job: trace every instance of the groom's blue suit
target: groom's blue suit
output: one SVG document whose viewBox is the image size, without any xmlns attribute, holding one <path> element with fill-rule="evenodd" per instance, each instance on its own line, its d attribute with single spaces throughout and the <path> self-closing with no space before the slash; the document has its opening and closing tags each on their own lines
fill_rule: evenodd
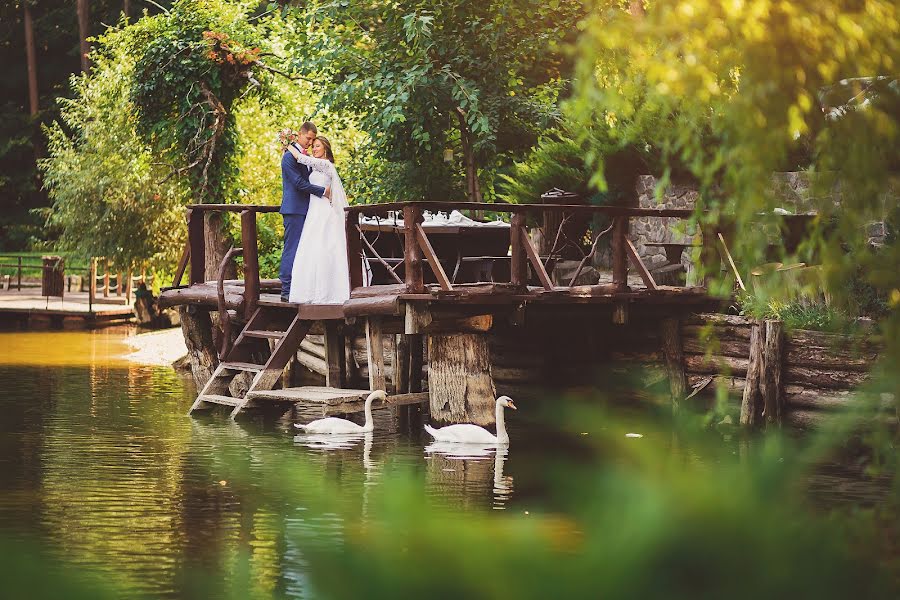
<svg viewBox="0 0 900 600">
<path fill-rule="evenodd" d="M 281 293 L 282 297 L 289 296 L 293 263 L 310 203 L 310 194 L 318 196 L 324 196 L 325 188 L 309 183 L 310 168 L 298 163 L 289 152 L 285 152 L 282 158 L 281 164 L 283 191 L 280 213 L 282 214 L 284 225 L 284 244 L 280 267 L 279 276 L 281 283 Z"/>
</svg>

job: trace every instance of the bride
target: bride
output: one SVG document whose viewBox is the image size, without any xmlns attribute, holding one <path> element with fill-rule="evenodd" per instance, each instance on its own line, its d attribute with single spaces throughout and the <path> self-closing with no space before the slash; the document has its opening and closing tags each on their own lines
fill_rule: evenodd
<svg viewBox="0 0 900 600">
<path fill-rule="evenodd" d="M 348 204 L 344 189 L 334 166 L 334 158 L 330 143 L 324 136 L 317 136 L 311 146 L 312 156 L 304 155 L 295 144 L 289 145 L 288 150 L 296 160 L 311 169 L 309 181 L 324 188 L 331 187 L 331 199 L 311 195 L 309 208 L 303 228 L 292 269 L 292 277 L 289 298 L 290 303 L 343 304 L 350 296 L 344 211 Z"/>
</svg>

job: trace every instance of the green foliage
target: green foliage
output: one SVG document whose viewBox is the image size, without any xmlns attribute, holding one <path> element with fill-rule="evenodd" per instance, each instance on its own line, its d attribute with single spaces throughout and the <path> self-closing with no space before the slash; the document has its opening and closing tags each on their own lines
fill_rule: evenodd
<svg viewBox="0 0 900 600">
<path fill-rule="evenodd" d="M 851 328 L 852 320 L 845 312 L 822 301 L 799 298 L 790 300 L 780 300 L 756 296 L 750 293 L 739 296 L 738 303 L 741 310 L 741 314 L 760 319 L 775 319 L 783 321 L 787 329 L 800 329 L 833 332 L 844 332 Z"/>
<path fill-rule="evenodd" d="M 154 166 L 154 156 L 137 135 L 133 107 L 127 98 L 134 64 L 130 51 L 131 33 L 130 29 L 114 29 L 98 39 L 99 51 L 92 56 L 94 66 L 91 74 L 72 77 L 73 99 L 61 99 L 61 120 L 45 128 L 49 156 L 39 163 L 54 207 L 47 213 L 49 225 L 62 231 L 58 248 L 78 252 L 86 256 L 105 256 L 120 264 L 148 261 L 158 266 L 176 261 L 185 238 L 182 212 L 178 209 L 186 201 L 187 191 L 178 179 L 161 182 L 163 177 L 159 168 Z"/>
<path fill-rule="evenodd" d="M 135 34 L 133 50 L 137 56 L 129 96 L 137 111 L 138 132 L 166 159 L 175 173 L 187 173 L 190 183 L 202 202 L 227 202 L 236 185 L 237 175 L 235 160 L 238 139 L 235 133 L 233 106 L 244 91 L 263 92 L 269 75 L 260 59 L 264 37 L 257 27 L 248 21 L 249 12 L 256 4 L 210 0 L 179 0 L 164 14 L 142 20 L 140 30 Z"/>
<path fill-rule="evenodd" d="M 464 157 L 471 154 L 479 167 L 491 163 L 497 155 L 526 150 L 540 131 L 552 123 L 556 116 L 555 98 L 567 71 L 561 50 L 583 9 L 579 3 L 548 3 L 535 0 L 457 0 L 439 3 L 406 0 L 399 2 L 338 3 L 312 2 L 297 10 L 301 35 L 288 49 L 296 59 L 296 69 L 325 88 L 322 104 L 337 112 L 358 115 L 361 128 L 368 132 L 380 159 L 407 166 L 405 186 L 403 199 L 413 194 L 421 198 L 460 198 Z"/>
<path fill-rule="evenodd" d="M 576 193 L 584 199 L 592 193 L 588 185 L 591 174 L 585 169 L 583 148 L 579 144 L 565 134 L 556 131 L 547 133 L 541 137 L 537 145 L 521 160 L 514 163 L 509 173 L 499 174 L 501 182 L 498 186 L 498 197 L 505 202 L 519 204 L 539 202 L 541 194 L 553 188 L 557 188 Z"/>
</svg>

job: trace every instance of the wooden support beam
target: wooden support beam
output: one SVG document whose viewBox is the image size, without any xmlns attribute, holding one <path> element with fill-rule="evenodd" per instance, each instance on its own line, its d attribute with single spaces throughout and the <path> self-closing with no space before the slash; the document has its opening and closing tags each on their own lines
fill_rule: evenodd
<svg viewBox="0 0 900 600">
<path fill-rule="evenodd" d="M 187 213 L 188 237 L 188 242 L 190 249 L 190 284 L 201 283 L 205 281 L 205 264 L 206 260 L 205 253 L 204 228 L 204 213 L 200 211 L 196 211 L 189 209 Z"/>
<path fill-rule="evenodd" d="M 722 249 L 735 277 L 738 284 L 742 291 L 746 291 L 746 288 L 733 260 L 724 238 L 721 232 L 716 234 L 720 243 L 721 243 Z"/>
<path fill-rule="evenodd" d="M 670 384 L 673 413 L 677 411 L 680 403 L 685 397 L 687 387 L 683 359 L 680 322 L 677 318 L 670 317 L 662 319 L 660 326 L 661 341 L 662 351 Z"/>
<path fill-rule="evenodd" d="M 345 224 L 348 266 L 351 291 L 364 285 L 363 270 L 363 256 L 359 228 L 359 222 L 360 214 L 355 212 L 350 212 L 345 215 L 346 220 Z"/>
<path fill-rule="evenodd" d="M 442 289 L 446 291 L 452 291 L 453 287 L 448 278 L 421 224 L 415 223 L 415 234 L 418 245 L 425 256 L 434 273 L 437 280 Z"/>
<path fill-rule="evenodd" d="M 782 373 L 785 360 L 783 322 L 776 320 L 765 320 L 765 340 L 763 354 L 763 375 L 761 379 L 761 388 L 764 404 L 764 415 L 767 425 L 781 426 L 784 414 L 784 391 L 782 377 Z"/>
<path fill-rule="evenodd" d="M 624 292 L 628 290 L 627 277 L 628 266 L 626 246 L 629 221 L 627 216 L 617 216 L 613 218 L 613 225 L 611 245 L 612 247 L 612 260 L 613 284 L 617 292 Z"/>
<path fill-rule="evenodd" d="M 524 229 L 526 222 L 526 217 L 524 213 L 517 212 L 512 215 L 510 231 L 511 255 L 511 284 L 525 287 L 528 283 L 527 256 L 526 251 L 523 245 L 520 232 Z"/>
<path fill-rule="evenodd" d="M 404 255 L 405 281 L 408 293 L 424 293 L 425 289 L 422 266 L 422 252 L 416 238 L 416 226 L 424 220 L 420 209 L 416 206 L 407 205 L 403 207 L 404 227 Z"/>
<path fill-rule="evenodd" d="M 410 375 L 409 371 L 410 353 L 410 343 L 409 336 L 402 334 L 396 334 L 394 347 L 395 351 L 394 362 L 394 390 L 396 394 L 400 394 L 409 392 L 409 385 Z"/>
<path fill-rule="evenodd" d="M 630 260 L 637 270 L 647 288 L 653 290 L 657 290 L 658 287 L 654 279 L 638 254 L 632 242 L 626 238 L 625 240 L 627 253 Z"/>
<path fill-rule="evenodd" d="M 708 288 L 713 275 L 718 273 L 721 265 L 718 253 L 715 246 L 717 230 L 715 226 L 709 223 L 700 222 L 701 239 L 701 247 L 700 260 L 702 272 L 702 287 Z"/>
<path fill-rule="evenodd" d="M 532 244 L 528 236 L 525 226 L 519 226 L 518 235 L 521 244 L 524 248 L 528 259 L 532 266 L 542 286 L 547 290 L 553 290 L 553 285 L 547 272 Z"/>
<path fill-rule="evenodd" d="M 368 317 L 366 320 L 366 336 L 369 364 L 369 386 L 370 390 L 386 390 L 384 351 L 380 317 Z"/>
<path fill-rule="evenodd" d="M 404 332 L 407 334 L 421 334 L 431 323 L 433 319 L 431 312 L 426 304 L 414 302 L 409 302 L 405 304 Z"/>
<path fill-rule="evenodd" d="M 613 309 L 612 322 L 617 325 L 625 325 L 628 321 L 628 303 L 620 301 L 614 304 Z"/>
<path fill-rule="evenodd" d="M 324 338 L 325 346 L 325 357 L 327 369 L 326 374 L 326 386 L 336 388 L 343 388 L 347 385 L 343 374 L 345 369 L 343 367 L 344 354 L 342 338 L 338 333 L 338 324 L 332 321 L 325 321 L 325 334 Z"/>
<path fill-rule="evenodd" d="M 256 211 L 247 210 L 240 213 L 241 223 L 241 234 L 243 253 L 244 277 L 244 317 L 248 318 L 255 312 L 259 298 L 260 290 L 260 280 L 258 254 L 258 245 Z"/>
<path fill-rule="evenodd" d="M 423 352 L 424 350 L 424 341 L 422 335 L 416 334 L 407 336 L 409 340 L 409 393 L 416 393 L 422 391 L 422 375 L 424 360 Z"/>
<path fill-rule="evenodd" d="M 356 228 L 360 240 L 379 262 L 384 266 L 386 270 L 397 283 L 402 284 L 405 283 L 396 273 L 393 267 L 384 260 L 370 242 L 366 239 L 362 230 L 358 225 Z"/>
<path fill-rule="evenodd" d="M 172 287 L 176 287 L 180 286 L 190 258 L 190 243 L 186 242 L 173 279 Z"/>
<path fill-rule="evenodd" d="M 761 402 L 760 381 L 763 375 L 763 360 L 765 340 L 765 331 L 760 322 L 756 321 L 751 327 L 749 358 L 746 377 L 746 382 L 743 394 L 740 416 L 741 425 L 751 427 L 758 424 L 761 411 Z"/>
<path fill-rule="evenodd" d="M 461 335 L 437 335 L 428 337 L 429 351 L 429 365 L 428 374 L 431 416 L 433 421 L 441 423 L 472 423 L 480 425 L 494 424 L 495 418 L 495 389 L 491 373 L 490 353 L 487 336 L 480 334 L 465 334 Z"/>
<path fill-rule="evenodd" d="M 110 289 L 109 259 L 104 258 L 104 283 L 103 296 L 104 298 L 109 297 Z"/>
</svg>

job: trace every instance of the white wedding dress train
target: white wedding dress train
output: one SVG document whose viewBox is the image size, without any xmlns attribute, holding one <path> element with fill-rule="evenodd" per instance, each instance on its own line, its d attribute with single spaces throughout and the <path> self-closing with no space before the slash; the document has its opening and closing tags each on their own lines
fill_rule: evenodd
<svg viewBox="0 0 900 600">
<path fill-rule="evenodd" d="M 351 297 L 348 268 L 344 208 L 348 206 L 346 194 L 334 166 L 330 161 L 301 154 L 297 161 L 311 168 L 310 182 L 323 187 L 331 187 L 332 199 L 310 195 L 310 204 L 293 264 L 289 299 L 291 303 L 342 304 Z"/>
</svg>

